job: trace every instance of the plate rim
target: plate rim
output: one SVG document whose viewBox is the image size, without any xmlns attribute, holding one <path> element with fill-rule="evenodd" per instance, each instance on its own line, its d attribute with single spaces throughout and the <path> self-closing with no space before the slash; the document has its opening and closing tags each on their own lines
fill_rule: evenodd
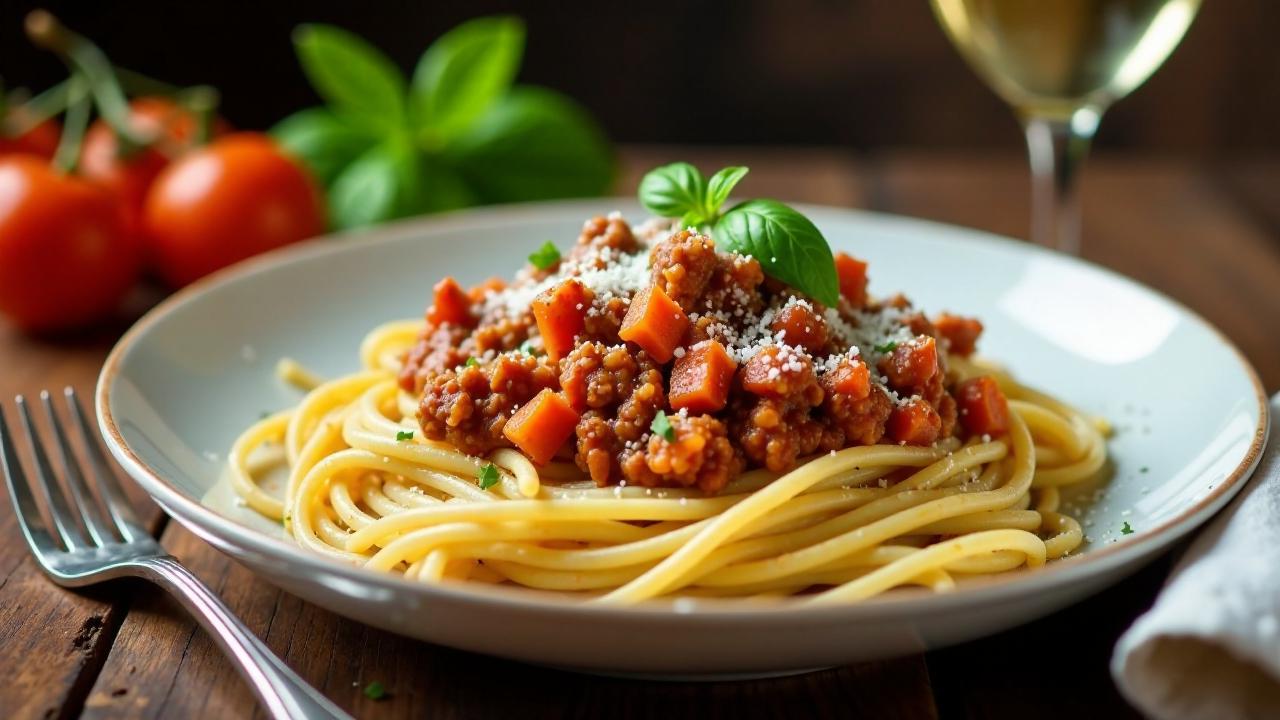
<svg viewBox="0 0 1280 720">
<path fill-rule="evenodd" d="M 414 583 L 394 575 L 341 563 L 233 521 L 179 490 L 134 452 L 121 433 L 111 409 L 111 393 L 125 357 L 156 323 L 213 288 L 279 267 L 371 244 L 391 244 L 421 231 L 437 232 L 483 225 L 490 228 L 522 221 L 529 214 L 600 213 L 608 202 L 625 209 L 639 207 L 632 198 L 612 197 L 532 202 L 466 209 L 388 223 L 374 228 L 332 233 L 264 253 L 210 274 L 174 292 L 146 312 L 118 339 L 105 360 L 94 393 L 98 427 L 110 452 L 130 476 L 167 513 L 221 552 L 228 552 L 205 533 L 225 543 L 270 557 L 286 559 L 295 570 L 337 574 L 351 581 L 376 584 L 392 591 L 415 593 L 428 603 L 434 598 L 491 605 L 496 609 L 576 614 L 598 612 L 610 617 L 705 622 L 760 619 L 825 622 L 837 618 L 844 621 L 947 611 L 948 607 L 995 601 L 1068 582 L 1072 573 L 1089 573 L 1155 553 L 1177 537 L 1195 530 L 1241 489 L 1261 459 L 1271 423 L 1267 395 L 1256 370 L 1231 339 L 1201 315 L 1167 294 L 1094 262 L 979 229 L 902 215 L 820 204 L 795 204 L 800 209 L 965 236 L 965 241 L 1043 255 L 1078 264 L 1149 293 L 1170 304 L 1213 333 L 1233 353 L 1252 385 L 1259 417 L 1249 448 L 1238 465 L 1203 497 L 1157 525 L 1089 552 L 1060 559 L 1043 567 L 974 580 L 952 592 L 941 594 L 915 588 L 846 605 L 810 607 L 784 603 L 749 603 L 699 598 L 691 611 L 674 610 L 670 602 L 650 601 L 630 606 L 599 605 L 588 602 L 569 602 L 516 589 Z"/>
</svg>

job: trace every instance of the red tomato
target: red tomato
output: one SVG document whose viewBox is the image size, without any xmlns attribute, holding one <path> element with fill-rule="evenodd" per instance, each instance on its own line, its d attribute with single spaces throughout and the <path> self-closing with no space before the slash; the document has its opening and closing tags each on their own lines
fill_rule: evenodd
<svg viewBox="0 0 1280 720">
<path fill-rule="evenodd" d="M 50 160 L 54 157 L 60 138 L 60 127 L 55 120 L 45 120 L 20 135 L 10 136 L 5 132 L 6 128 L 21 123 L 23 112 L 21 108 L 13 108 L 0 126 L 0 157 L 16 154 L 30 154 Z"/>
<path fill-rule="evenodd" d="M 17 155 L 0 159 L 0 310 L 18 326 L 29 331 L 50 331 L 86 325 L 111 313 L 140 274 L 141 244 L 126 230 L 124 216 L 114 194 L 84 180 L 56 172 L 40 157 Z"/>
<path fill-rule="evenodd" d="M 171 159 L 182 153 L 193 139 L 196 131 L 196 119 L 188 112 L 166 98 L 143 97 L 131 100 L 129 122 L 134 131 L 147 138 L 155 138 L 155 144 L 124 157 L 120 156 L 114 131 L 101 119 L 94 122 L 85 135 L 82 147 L 79 169 L 82 175 L 118 193 L 122 200 L 130 223 L 135 226 L 139 225 L 147 191 L 156 177 L 169 163 Z M 224 123 L 214 125 L 214 134 L 227 131 Z"/>
<path fill-rule="evenodd" d="M 144 233 L 152 259 L 161 276 L 173 286 L 185 285 L 216 270 L 259 253 L 317 235 L 323 230 L 325 217 L 317 188 L 305 170 L 280 150 L 267 136 L 255 133 L 240 133 L 226 136 L 205 147 L 192 151 L 166 168 L 155 181 L 144 204 Z"/>
</svg>

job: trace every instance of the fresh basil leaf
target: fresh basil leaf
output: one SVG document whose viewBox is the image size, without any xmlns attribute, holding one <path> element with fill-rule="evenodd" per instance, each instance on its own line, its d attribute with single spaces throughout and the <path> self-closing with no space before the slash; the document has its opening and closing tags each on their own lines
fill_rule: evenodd
<svg viewBox="0 0 1280 720">
<path fill-rule="evenodd" d="M 417 192 L 400 214 L 407 215 L 448 211 L 475 205 L 478 201 L 476 195 L 455 169 L 437 159 L 420 157 Z"/>
<path fill-rule="evenodd" d="M 524 48 L 525 30 L 522 22 L 516 17 L 500 16 L 475 19 L 458 26 L 436 40 L 421 57 L 414 74 L 411 100 L 415 124 L 424 130 L 429 144 L 443 144 L 465 129 L 509 89 L 519 68 Z"/>
<path fill-rule="evenodd" d="M 336 112 L 372 129 L 387 130 L 403 126 L 405 119 L 406 82 L 399 68 L 380 51 L 357 35 L 330 25 L 309 24 L 298 27 L 293 37 L 298 58 L 312 86 Z"/>
<path fill-rule="evenodd" d="M 382 143 L 364 153 L 337 176 L 331 187 L 329 195 L 331 221 L 335 227 L 345 229 L 360 227 L 404 216 L 415 211 L 420 203 L 420 166 L 414 156 L 394 143 Z"/>
<path fill-rule="evenodd" d="M 445 150 L 445 156 L 482 202 L 492 203 L 600 195 L 611 189 L 615 163 L 604 135 L 588 114 L 571 99 L 548 89 L 529 86 L 517 86 L 475 121 L 470 129 Z"/>
<path fill-rule="evenodd" d="M 373 134 L 338 117 L 326 108 L 316 107 L 303 110 L 286 118 L 269 131 L 280 146 L 303 163 L 322 184 L 328 185 L 340 171 L 373 145 L 377 139 Z"/>
<path fill-rule="evenodd" d="M 668 442 L 674 442 L 675 438 L 675 431 L 664 411 L 659 410 L 651 424 L 650 429 L 652 433 L 662 438 Z"/>
<path fill-rule="evenodd" d="M 561 260 L 561 255 L 557 248 L 552 241 L 546 241 L 543 245 L 528 256 L 529 262 L 536 268 L 542 271 L 546 271 Z"/>
<path fill-rule="evenodd" d="M 775 200 L 759 199 L 739 204 L 724 214 L 714 226 L 714 237 L 721 249 L 751 255 L 760 263 L 765 273 L 830 306 L 837 305 L 839 294 L 838 279 L 830 247 L 821 233 L 810 220 L 795 210 Z"/>
<path fill-rule="evenodd" d="M 707 187 L 706 181 L 696 167 L 684 162 L 677 162 L 650 170 L 641 180 L 638 191 L 639 200 L 646 209 L 661 217 L 682 217 L 682 224 L 693 225 L 706 219 L 705 202 Z"/>
<path fill-rule="evenodd" d="M 721 169 L 708 180 L 705 198 L 705 205 L 706 217 L 710 219 L 716 216 L 734 188 L 748 172 L 749 168 L 742 166 L 732 166 Z"/>
</svg>

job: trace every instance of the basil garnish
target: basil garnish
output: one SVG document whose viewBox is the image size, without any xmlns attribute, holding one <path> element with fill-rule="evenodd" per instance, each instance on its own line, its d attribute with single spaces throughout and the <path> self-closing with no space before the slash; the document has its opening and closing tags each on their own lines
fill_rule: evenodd
<svg viewBox="0 0 1280 720">
<path fill-rule="evenodd" d="M 740 203 L 722 214 L 720 210 L 737 183 L 747 174 L 749 168 L 737 166 L 720 169 L 709 181 L 691 164 L 678 162 L 656 168 L 645 175 L 640 184 L 639 200 L 648 210 L 662 217 L 679 217 L 682 225 L 695 227 L 712 235 L 721 249 L 752 256 L 759 262 L 765 273 L 829 306 L 836 306 L 839 296 L 839 283 L 830 247 L 816 226 L 801 213 L 776 200 L 758 199 Z"/>
</svg>

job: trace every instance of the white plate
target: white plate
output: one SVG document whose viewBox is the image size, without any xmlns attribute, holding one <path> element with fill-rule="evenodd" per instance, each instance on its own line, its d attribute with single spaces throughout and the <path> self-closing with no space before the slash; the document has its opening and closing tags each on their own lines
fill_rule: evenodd
<svg viewBox="0 0 1280 720">
<path fill-rule="evenodd" d="M 715 603 L 657 604 L 621 609 L 576 605 L 513 589 L 422 585 L 330 561 L 210 509 L 200 501 L 222 475 L 225 453 L 237 434 L 263 412 L 295 404 L 297 395 L 274 379 L 274 362 L 286 354 L 326 374 L 352 371 L 360 338 L 376 323 L 420 314 L 433 282 L 448 273 L 465 282 L 511 273 L 529 251 L 550 238 L 569 243 L 587 217 L 617 208 L 634 221 L 642 214 L 627 201 L 592 201 L 495 208 L 406 223 L 338 241 L 321 241 L 274 253 L 194 285 L 162 303 L 124 336 L 105 364 L 97 392 L 97 411 L 109 448 L 134 478 L 174 517 L 215 546 L 292 593 L 346 616 L 389 630 L 441 644 L 529 661 L 600 671 L 682 675 L 779 672 L 892 656 L 976 638 L 1043 616 L 1119 580 L 1208 518 L 1240 488 L 1260 456 L 1267 421 L 1264 394 L 1255 373 L 1221 334 L 1181 305 L 1119 275 L 1025 244 L 954 227 L 830 208 L 804 208 L 833 244 L 870 260 L 873 293 L 903 290 L 923 308 L 977 314 L 987 326 L 981 348 L 1027 381 L 1114 422 L 1118 431 L 1110 443 L 1114 477 L 1084 515 L 1089 543 L 1077 554 L 1040 570 L 1015 573 L 943 595 L 904 591 L 853 606 L 816 609 Z"/>
</svg>

